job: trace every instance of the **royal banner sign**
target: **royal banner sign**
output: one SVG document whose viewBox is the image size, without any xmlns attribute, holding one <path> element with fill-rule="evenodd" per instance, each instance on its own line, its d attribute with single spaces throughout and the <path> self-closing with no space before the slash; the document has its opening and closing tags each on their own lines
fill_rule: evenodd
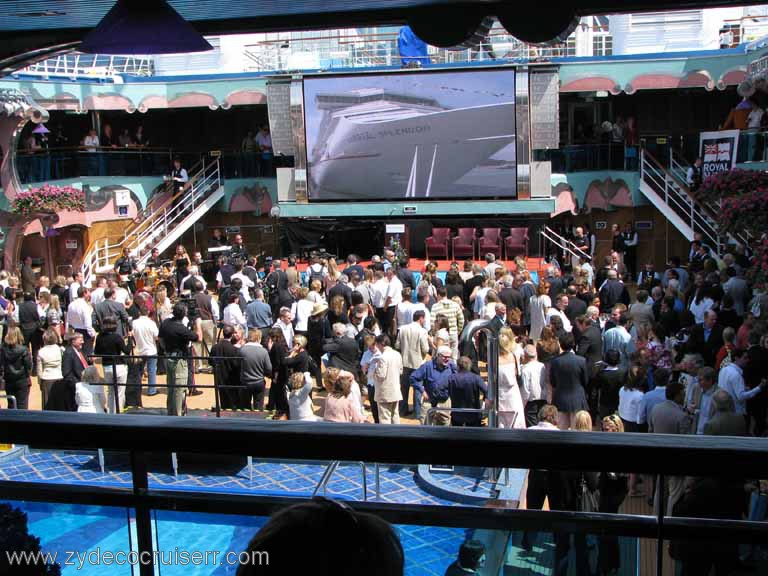
<svg viewBox="0 0 768 576">
<path fill-rule="evenodd" d="M 702 178 L 705 179 L 716 174 L 729 171 L 735 167 L 739 134 L 739 130 L 726 130 L 728 131 L 706 132 L 702 132 L 700 136 L 700 156 L 702 159 Z"/>
</svg>

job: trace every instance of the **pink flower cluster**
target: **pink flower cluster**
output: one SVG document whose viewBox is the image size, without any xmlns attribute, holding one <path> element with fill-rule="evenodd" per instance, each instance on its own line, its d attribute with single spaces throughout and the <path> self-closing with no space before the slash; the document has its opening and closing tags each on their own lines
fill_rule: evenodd
<svg viewBox="0 0 768 576">
<path fill-rule="evenodd" d="M 751 284 L 754 289 L 765 291 L 768 284 L 768 239 L 764 239 L 754 247 L 753 266 L 747 271 L 746 276 L 747 281 Z"/>
<path fill-rule="evenodd" d="M 759 236 L 768 229 L 768 189 L 760 189 L 737 196 L 722 199 L 721 207 L 718 217 L 718 224 L 724 232 L 739 233 L 746 231 L 755 236 Z"/>
<path fill-rule="evenodd" d="M 85 194 L 82 190 L 69 186 L 54 186 L 46 184 L 41 187 L 19 192 L 12 201 L 11 210 L 17 214 L 30 215 L 38 213 L 68 211 L 85 212 Z"/>
<path fill-rule="evenodd" d="M 722 199 L 768 189 L 768 173 L 755 170 L 734 169 L 728 172 L 722 172 L 710 177 L 705 180 L 695 194 L 698 199 L 707 202 L 716 202 Z"/>
</svg>

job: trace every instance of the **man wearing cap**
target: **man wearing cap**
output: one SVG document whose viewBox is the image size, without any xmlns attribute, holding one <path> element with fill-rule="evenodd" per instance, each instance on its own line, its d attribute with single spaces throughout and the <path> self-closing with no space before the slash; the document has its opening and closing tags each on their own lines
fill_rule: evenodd
<svg viewBox="0 0 768 576">
<path fill-rule="evenodd" d="M 430 408 L 451 408 L 448 383 L 450 379 L 457 371 L 456 365 L 453 361 L 451 348 L 447 346 L 440 346 L 432 359 L 424 363 L 412 373 L 410 381 L 413 388 L 417 414 L 422 424 L 426 422 L 427 413 Z M 438 411 L 433 417 L 433 422 L 437 425 L 450 425 L 450 411 L 442 412 Z M 424 406 L 425 401 L 430 403 Z"/>
</svg>

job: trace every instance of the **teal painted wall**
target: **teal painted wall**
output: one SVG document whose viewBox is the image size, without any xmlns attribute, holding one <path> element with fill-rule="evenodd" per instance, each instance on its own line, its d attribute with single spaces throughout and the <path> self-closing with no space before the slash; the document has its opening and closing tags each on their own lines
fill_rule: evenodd
<svg viewBox="0 0 768 576">
<path fill-rule="evenodd" d="M 469 216 L 488 215 L 501 216 L 527 214 L 551 214 L 554 210 L 554 201 L 547 199 L 541 200 L 485 200 L 465 201 L 397 202 L 359 202 L 333 203 L 315 202 L 307 204 L 280 203 L 281 217 L 391 217 L 458 216 Z M 402 209 L 406 206 L 416 206 L 416 213 L 405 215 Z"/>
</svg>

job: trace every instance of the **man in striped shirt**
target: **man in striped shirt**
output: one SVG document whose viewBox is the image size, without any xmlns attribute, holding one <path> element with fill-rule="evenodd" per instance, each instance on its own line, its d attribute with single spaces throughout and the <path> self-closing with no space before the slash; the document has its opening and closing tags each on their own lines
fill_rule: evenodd
<svg viewBox="0 0 768 576">
<path fill-rule="evenodd" d="M 442 286 L 437 289 L 437 301 L 431 308 L 432 323 L 434 328 L 438 326 L 440 318 L 446 318 L 449 324 L 448 328 L 452 352 L 454 359 L 458 358 L 458 338 L 464 326 L 464 316 L 462 311 L 458 304 L 447 298 L 447 292 L 446 287 Z"/>
</svg>

